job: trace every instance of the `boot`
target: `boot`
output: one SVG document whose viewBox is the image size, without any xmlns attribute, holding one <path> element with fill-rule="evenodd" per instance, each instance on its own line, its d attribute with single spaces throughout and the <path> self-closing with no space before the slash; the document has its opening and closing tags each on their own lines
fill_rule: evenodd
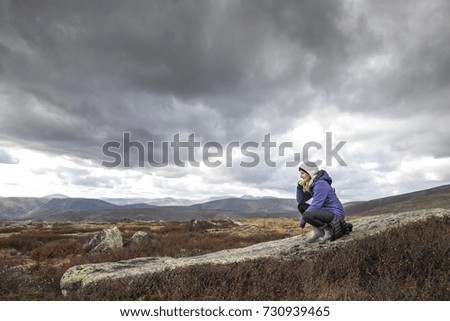
<svg viewBox="0 0 450 321">
<path fill-rule="evenodd" d="M 349 223 L 347 223 L 349 233 L 350 232 L 354 231 L 353 230 L 353 224 Z"/>
<path fill-rule="evenodd" d="M 321 237 L 317 240 L 321 243 L 323 243 L 329 241 L 333 238 L 333 231 L 332 227 L 328 224 L 323 227 L 324 233 L 323 237 Z"/>
<path fill-rule="evenodd" d="M 319 239 L 320 238 L 324 236 L 324 230 L 320 228 L 313 226 L 313 231 L 314 233 L 312 237 L 306 242 L 311 243 L 318 241 Z"/>
</svg>

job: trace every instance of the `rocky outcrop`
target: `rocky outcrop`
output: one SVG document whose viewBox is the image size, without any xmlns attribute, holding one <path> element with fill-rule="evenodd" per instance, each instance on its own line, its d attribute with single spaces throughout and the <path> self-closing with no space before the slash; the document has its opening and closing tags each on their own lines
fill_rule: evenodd
<svg viewBox="0 0 450 321">
<path fill-rule="evenodd" d="M 238 221 L 230 219 L 229 217 L 227 220 L 227 221 L 233 225 L 238 226 L 244 226 L 244 224 Z"/>
<path fill-rule="evenodd" d="M 123 242 L 122 237 L 120 231 L 117 227 L 110 229 L 104 229 L 99 233 L 89 240 L 85 247 L 85 252 L 101 252 L 106 251 L 110 249 L 121 248 L 123 247 Z"/>
<path fill-rule="evenodd" d="M 139 244 L 149 239 L 149 237 L 147 233 L 142 231 L 137 231 L 139 232 L 134 233 L 130 240 L 130 244 L 131 246 Z"/>
<path fill-rule="evenodd" d="M 279 240 L 262 243 L 243 248 L 226 250 L 199 256 L 182 258 L 156 257 L 139 258 L 111 263 L 90 264 L 75 266 L 66 271 L 61 280 L 61 289 L 64 296 L 87 285 L 106 279 L 110 280 L 147 275 L 164 270 L 202 264 L 224 264 L 269 257 L 282 258 L 288 258 L 294 255 L 310 255 L 324 248 L 339 247 L 346 243 L 385 231 L 392 228 L 396 228 L 402 225 L 418 221 L 423 221 L 432 217 L 439 217 L 450 216 L 450 210 L 442 209 L 434 209 L 400 213 L 393 213 L 358 219 L 352 221 L 354 228 L 351 234 L 333 242 L 323 244 L 306 242 L 309 235 L 304 234 L 297 236 Z"/>
</svg>

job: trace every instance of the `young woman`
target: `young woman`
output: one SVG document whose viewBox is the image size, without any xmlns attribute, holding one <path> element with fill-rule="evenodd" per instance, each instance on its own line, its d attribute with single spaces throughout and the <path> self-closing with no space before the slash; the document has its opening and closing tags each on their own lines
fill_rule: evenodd
<svg viewBox="0 0 450 321">
<path fill-rule="evenodd" d="M 297 192 L 296 196 L 298 204 L 298 208 L 301 214 L 300 227 L 303 229 L 307 222 L 312 225 L 314 234 L 308 241 L 309 243 L 318 241 L 322 242 L 331 241 L 351 232 L 353 227 L 352 224 L 345 222 L 345 213 L 343 207 L 334 190 L 331 186 L 332 180 L 326 171 L 318 169 L 315 163 L 304 163 L 299 167 L 300 175 L 300 179 L 297 185 Z M 305 203 L 312 198 L 311 204 Z"/>
</svg>

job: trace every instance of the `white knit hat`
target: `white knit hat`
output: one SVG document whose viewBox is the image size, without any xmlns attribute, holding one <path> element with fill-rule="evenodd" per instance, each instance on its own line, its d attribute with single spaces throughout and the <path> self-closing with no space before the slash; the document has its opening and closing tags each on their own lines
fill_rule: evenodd
<svg viewBox="0 0 450 321">
<path fill-rule="evenodd" d="M 302 170 L 307 173 L 311 178 L 312 181 L 318 173 L 319 171 L 319 170 L 316 164 L 312 162 L 304 162 L 306 163 L 302 163 L 299 168 L 299 171 Z"/>
</svg>

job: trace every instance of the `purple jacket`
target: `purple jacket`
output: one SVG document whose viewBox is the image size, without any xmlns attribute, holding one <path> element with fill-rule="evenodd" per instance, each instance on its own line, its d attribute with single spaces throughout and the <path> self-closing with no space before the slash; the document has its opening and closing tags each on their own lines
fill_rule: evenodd
<svg viewBox="0 0 450 321">
<path fill-rule="evenodd" d="M 297 192 L 296 196 L 298 204 L 304 203 L 312 198 L 312 202 L 307 211 L 322 210 L 330 212 L 343 218 L 345 217 L 345 213 L 342 204 L 338 198 L 335 192 L 334 188 L 331 187 L 332 182 L 331 178 L 325 170 L 321 170 L 314 179 L 313 183 L 311 187 L 311 192 L 304 192 L 301 187 L 297 188 Z M 302 216 L 301 220 L 301 224 L 305 223 Z"/>
</svg>

